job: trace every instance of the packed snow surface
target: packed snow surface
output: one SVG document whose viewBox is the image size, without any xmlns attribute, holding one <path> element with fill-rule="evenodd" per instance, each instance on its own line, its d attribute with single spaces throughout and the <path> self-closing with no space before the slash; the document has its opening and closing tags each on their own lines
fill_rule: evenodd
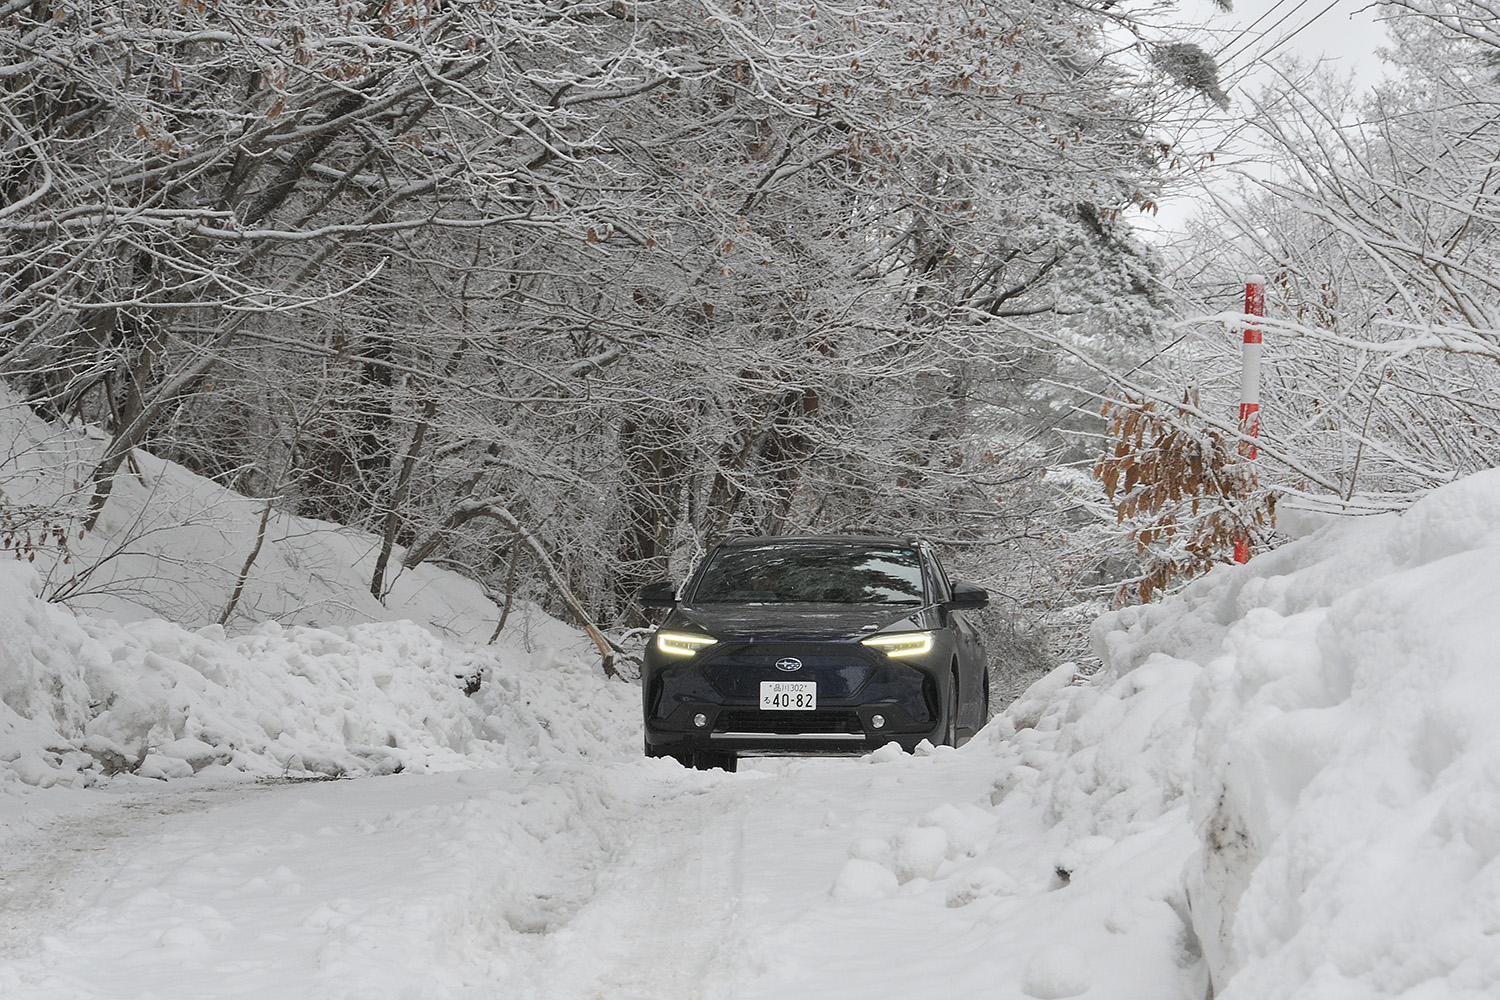
<svg viewBox="0 0 1500 1000">
<path fill-rule="evenodd" d="M 88 614 L 38 597 L 50 585 L 25 563 L 0 562 L 0 996 L 11 998 L 538 998 L 1114 998 L 1220 999 L 1500 996 L 1500 627 L 1500 471 L 1440 489 L 1403 515 L 1328 524 L 1241 567 L 1225 566 L 1160 604 L 1106 615 L 1094 633 L 1105 668 L 1087 679 L 1062 665 L 963 747 L 903 754 L 891 746 L 861 759 L 749 761 L 732 776 L 641 758 L 637 688 L 604 678 L 573 631 L 535 616 L 482 646 L 497 610 L 474 588 L 426 567 L 380 604 L 367 596 L 369 539 L 287 519 L 284 539 L 321 552 L 315 600 L 276 605 L 301 570 L 279 554 L 260 567 L 255 602 L 283 622 L 154 618 L 149 573 L 129 601 L 99 590 Z M 242 552 L 257 515 L 172 466 L 145 462 L 121 509 L 172 488 L 178 501 L 221 512 L 213 542 Z M 188 589 L 167 578 L 167 604 L 222 608 L 225 579 L 205 569 Z M 146 556 L 168 577 L 195 538 L 163 530 Z M 28 460 L 46 452 L 44 436 L 26 424 Z M 87 547 L 139 522 L 123 516 Z"/>
</svg>

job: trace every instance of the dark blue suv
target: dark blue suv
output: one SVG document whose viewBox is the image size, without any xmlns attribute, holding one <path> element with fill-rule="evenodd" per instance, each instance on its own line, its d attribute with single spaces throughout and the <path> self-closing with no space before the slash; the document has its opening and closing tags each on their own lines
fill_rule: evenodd
<svg viewBox="0 0 1500 1000">
<path fill-rule="evenodd" d="M 744 537 L 723 542 L 710 551 L 680 594 L 670 582 L 646 586 L 639 598 L 646 607 L 671 609 L 647 646 L 642 679 L 646 755 L 674 757 L 687 767 L 734 769 L 739 755 L 859 754 L 894 741 L 909 751 L 923 740 L 955 746 L 983 726 L 988 717 L 988 671 L 983 643 L 965 614 L 987 605 L 988 591 L 970 583 L 950 581 L 927 542 L 915 538 L 850 536 Z"/>
</svg>

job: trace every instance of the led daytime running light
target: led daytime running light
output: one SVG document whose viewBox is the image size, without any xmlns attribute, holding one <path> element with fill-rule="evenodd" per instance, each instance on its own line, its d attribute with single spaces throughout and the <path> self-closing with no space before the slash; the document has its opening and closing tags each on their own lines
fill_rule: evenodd
<svg viewBox="0 0 1500 1000">
<path fill-rule="evenodd" d="M 862 640 L 862 644 L 880 650 L 890 657 L 919 656 L 927 653 L 933 648 L 933 633 L 925 631 L 879 635 Z"/>
<path fill-rule="evenodd" d="M 679 656 L 690 656 L 716 643 L 716 639 L 705 635 L 671 632 L 658 632 L 656 639 L 657 649 L 664 653 Z"/>
</svg>

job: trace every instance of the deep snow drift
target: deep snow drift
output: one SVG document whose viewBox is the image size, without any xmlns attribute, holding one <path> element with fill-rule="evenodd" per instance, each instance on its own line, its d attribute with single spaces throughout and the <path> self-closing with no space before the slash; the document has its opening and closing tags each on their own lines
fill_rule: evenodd
<svg viewBox="0 0 1500 1000">
<path fill-rule="evenodd" d="M 540 744 L 586 754 L 599 740 L 580 730 L 613 731 L 633 725 L 634 701 L 620 685 L 603 685 L 578 651 L 592 647 L 576 632 L 518 601 L 497 644 L 485 646 L 501 613 L 477 584 L 430 564 L 403 571 L 395 554 L 383 603 L 368 593 L 378 541 L 368 534 L 278 512 L 267 521 L 263 545 L 256 538 L 264 503 L 230 493 L 172 463 L 137 451 L 132 467 L 123 469 L 95 530 L 82 539 L 68 533 L 69 554 L 50 543 L 31 546 L 23 560 L 0 552 L 0 783 L 85 786 L 122 771 L 153 778 L 348 776 L 467 767 L 535 756 Z M 44 424 L 0 384 L 0 514 L 30 508 L 33 522 L 65 502 L 74 484 L 86 481 L 102 437 L 92 427 Z M 227 630 L 218 624 L 249 554 L 256 554 Z M 70 594 L 66 607 L 36 599 L 42 592 Z"/>
<path fill-rule="evenodd" d="M 1195 747 L 1190 792 L 1200 847 L 1186 870 L 1194 920 L 1223 997 L 1500 996 L 1500 583 L 1500 470 L 1489 470 L 1436 491 L 1402 514 L 1336 525 L 1257 559 L 1244 569 L 1219 572 L 1158 607 L 1131 609 L 1099 623 L 1113 673 L 1172 669 L 1186 658 L 1203 664 L 1191 691 Z"/>
<path fill-rule="evenodd" d="M 1173 998 L 1222 998 L 1473 997 L 1500 995 L 1500 575 L 1500 470 L 1441 489 L 1402 515 L 1328 524 L 1244 567 L 1224 567 L 1157 605 L 1106 615 L 1094 630 L 1104 669 L 1089 679 L 1060 667 L 963 748 L 909 756 L 887 750 L 859 760 L 754 762 L 735 776 L 640 759 L 636 690 L 602 678 L 569 629 L 539 620 L 491 648 L 457 641 L 486 635 L 495 610 L 476 589 L 433 569 L 389 607 L 361 598 L 370 541 L 342 531 L 312 586 L 281 556 L 268 560 L 255 606 L 268 607 L 282 589 L 316 586 L 318 608 L 342 609 L 340 621 L 188 627 L 145 618 L 140 599 L 96 606 L 120 620 L 83 616 L 37 599 L 31 569 L 0 563 L 0 996 L 23 998 L 260 997 L 812 998 L 866 996 Z M 182 503 L 219 511 L 212 541 L 239 551 L 256 513 L 174 467 L 145 461 L 121 508 L 173 487 Z M 151 535 L 158 573 L 195 549 L 192 531 Z M 12 450 L 41 466 L 43 431 L 21 420 L 32 443 Z M 317 525 L 285 522 L 286 538 L 322 546 Z M 187 592 L 219 602 L 205 567 Z M 336 775 L 361 780 L 305 783 L 255 780 Z"/>
</svg>

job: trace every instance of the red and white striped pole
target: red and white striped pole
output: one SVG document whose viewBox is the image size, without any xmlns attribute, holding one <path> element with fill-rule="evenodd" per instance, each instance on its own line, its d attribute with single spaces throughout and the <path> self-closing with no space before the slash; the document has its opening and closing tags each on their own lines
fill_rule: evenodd
<svg viewBox="0 0 1500 1000">
<path fill-rule="evenodd" d="M 1245 313 L 1248 317 L 1243 334 L 1243 361 L 1239 423 L 1241 433 L 1253 439 L 1258 437 L 1259 423 L 1259 389 L 1261 360 L 1263 347 L 1261 329 L 1258 320 L 1264 316 L 1264 278 L 1258 275 L 1247 277 L 1245 288 Z M 1233 559 L 1237 564 L 1249 561 L 1249 539 L 1244 537 L 1235 539 Z M 1242 457 L 1254 461 L 1257 457 L 1257 449 L 1254 443 L 1241 441 L 1239 448 Z"/>
</svg>

